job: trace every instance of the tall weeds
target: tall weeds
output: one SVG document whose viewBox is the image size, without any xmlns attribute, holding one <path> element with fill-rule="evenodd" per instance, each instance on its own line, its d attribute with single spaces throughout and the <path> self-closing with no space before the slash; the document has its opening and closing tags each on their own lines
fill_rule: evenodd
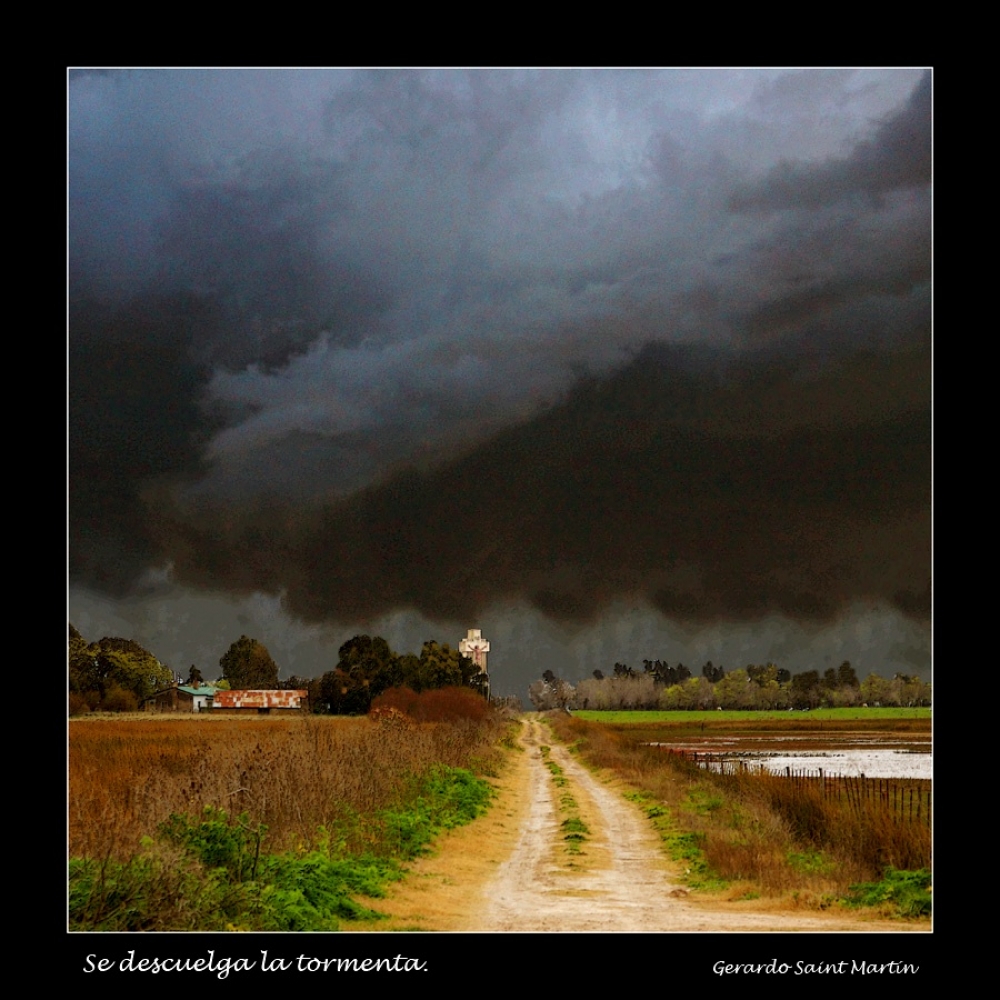
<svg viewBox="0 0 1000 1000">
<path fill-rule="evenodd" d="M 367 720 L 315 716 L 288 720 L 176 721 L 83 721 L 70 723 L 69 756 L 69 846 L 71 855 L 123 859 L 133 856 L 141 840 L 174 813 L 200 814 L 206 807 L 250 815 L 254 821 L 267 824 L 272 848 L 312 846 L 317 828 L 358 836 L 356 817 L 372 815 L 406 797 L 417 779 L 436 765 L 483 770 L 495 754 L 496 727 L 493 722 L 413 725 L 402 731 Z M 370 844 L 370 831 L 363 835 Z"/>
<path fill-rule="evenodd" d="M 349 898 L 359 886 L 371 889 L 427 843 L 434 830 L 468 820 L 482 807 L 489 786 L 474 776 L 496 770 L 503 722 L 492 716 L 480 722 L 381 724 L 372 720 L 319 717 L 242 720 L 83 721 L 70 723 L 69 770 L 69 830 L 71 923 L 80 928 L 126 929 L 209 928 L 328 929 L 355 911 L 371 915 Z"/>
<path fill-rule="evenodd" d="M 931 830 L 925 822 L 908 820 L 870 800 L 856 802 L 825 796 L 818 782 L 801 784 L 767 772 L 755 772 L 716 777 L 718 782 L 729 788 L 742 801 L 759 801 L 784 820 L 792 836 L 797 840 L 829 851 L 842 861 L 850 861 L 874 877 L 888 867 L 907 870 L 929 867 L 931 859 Z"/>
</svg>

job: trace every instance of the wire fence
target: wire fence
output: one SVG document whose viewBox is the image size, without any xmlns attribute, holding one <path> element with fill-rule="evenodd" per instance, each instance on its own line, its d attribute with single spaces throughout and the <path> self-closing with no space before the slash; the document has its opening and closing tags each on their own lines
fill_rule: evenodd
<svg viewBox="0 0 1000 1000">
<path fill-rule="evenodd" d="M 864 775 L 848 776 L 827 773 L 823 768 L 809 769 L 798 769 L 787 766 L 780 770 L 772 770 L 763 763 L 729 755 L 673 749 L 660 746 L 660 748 L 689 762 L 702 769 L 726 776 L 764 776 L 786 780 L 800 787 L 819 790 L 823 798 L 845 802 L 859 814 L 874 809 L 883 810 L 901 821 L 931 823 L 932 783 L 925 779 L 870 778 Z"/>
</svg>

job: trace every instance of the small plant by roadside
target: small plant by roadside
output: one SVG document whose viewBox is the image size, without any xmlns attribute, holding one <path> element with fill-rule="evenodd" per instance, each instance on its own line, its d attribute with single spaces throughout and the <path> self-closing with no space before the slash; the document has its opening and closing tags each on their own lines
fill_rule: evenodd
<svg viewBox="0 0 1000 1000">
<path fill-rule="evenodd" d="M 931 871 L 925 868 L 915 871 L 901 871 L 888 866 L 881 881 L 853 884 L 843 902 L 850 907 L 875 907 L 885 915 L 911 918 L 931 915 L 932 908 L 931 883 Z"/>
</svg>

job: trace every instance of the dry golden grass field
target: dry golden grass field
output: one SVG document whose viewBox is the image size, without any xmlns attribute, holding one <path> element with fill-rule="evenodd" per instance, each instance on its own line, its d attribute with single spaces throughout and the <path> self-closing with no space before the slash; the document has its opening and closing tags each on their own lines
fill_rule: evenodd
<svg viewBox="0 0 1000 1000">
<path fill-rule="evenodd" d="M 128 860 L 136 853 L 144 836 L 150 835 L 173 813 L 200 814 L 207 805 L 233 814 L 248 813 L 253 822 L 266 823 L 272 851 L 308 845 L 319 829 L 360 829 L 357 824 L 345 824 L 345 818 L 371 815 L 397 802 L 414 779 L 437 765 L 489 770 L 495 755 L 496 728 L 470 722 L 406 724 L 405 739 L 397 728 L 362 718 L 323 717 L 231 719 L 149 716 L 126 718 L 87 718 L 69 722 L 69 856 Z"/>
</svg>

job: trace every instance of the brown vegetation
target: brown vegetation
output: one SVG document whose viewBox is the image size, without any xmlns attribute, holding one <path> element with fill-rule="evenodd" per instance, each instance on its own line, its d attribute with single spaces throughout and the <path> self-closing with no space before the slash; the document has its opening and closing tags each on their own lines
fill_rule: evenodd
<svg viewBox="0 0 1000 1000">
<path fill-rule="evenodd" d="M 71 856 L 126 860 L 136 855 L 143 837 L 151 834 L 173 813 L 199 814 L 208 805 L 235 815 L 246 811 L 254 823 L 266 823 L 271 850 L 312 847 L 321 827 L 351 850 L 369 848 L 378 838 L 371 816 L 397 803 L 410 783 L 436 765 L 471 768 L 483 773 L 496 764 L 497 721 L 412 724 L 403 738 L 395 728 L 369 720 L 309 716 L 285 719 L 210 720 L 197 718 L 126 721 L 93 718 L 69 724 L 69 847 Z"/>
<path fill-rule="evenodd" d="M 463 719 L 479 723 L 486 719 L 490 711 L 489 703 L 482 695 L 468 688 L 452 686 L 418 693 L 407 687 L 389 688 L 372 701 L 372 715 L 394 710 L 417 722 L 452 722 Z"/>
<path fill-rule="evenodd" d="M 704 882 L 726 881 L 732 899 L 752 895 L 782 897 L 798 905 L 824 905 L 824 900 L 845 894 L 852 884 L 881 878 L 886 867 L 909 869 L 930 868 L 931 832 L 925 821 L 910 822 L 876 805 L 858 810 L 850 801 L 824 797 L 818 787 L 810 788 L 776 775 L 749 773 L 721 775 L 701 770 L 677 755 L 665 754 L 644 744 L 651 734 L 555 714 L 551 721 L 561 738 L 578 745 L 582 754 L 592 765 L 612 770 L 649 797 L 649 803 L 666 807 L 665 838 L 697 849 L 693 854 L 705 866 Z"/>
</svg>

